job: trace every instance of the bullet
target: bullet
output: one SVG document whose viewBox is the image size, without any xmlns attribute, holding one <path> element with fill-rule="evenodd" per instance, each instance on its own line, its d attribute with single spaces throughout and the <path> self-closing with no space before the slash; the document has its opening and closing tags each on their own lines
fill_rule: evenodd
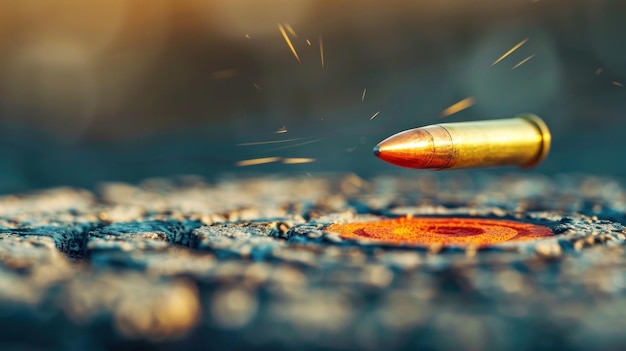
<svg viewBox="0 0 626 351">
<path fill-rule="evenodd" d="M 522 168 L 531 168 L 541 163 L 549 153 L 551 136 L 548 126 L 538 117 L 531 114 L 526 114 L 508 119 L 437 124 L 404 131 L 387 138 L 374 147 L 373 153 L 383 160 L 394 165 L 408 168 L 437 170 L 479 168 L 502 166 L 518 166 Z"/>
</svg>

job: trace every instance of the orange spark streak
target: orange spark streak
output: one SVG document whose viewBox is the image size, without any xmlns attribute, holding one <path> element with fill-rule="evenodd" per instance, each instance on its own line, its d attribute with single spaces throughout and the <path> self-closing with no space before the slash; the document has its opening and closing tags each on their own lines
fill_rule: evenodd
<svg viewBox="0 0 626 351">
<path fill-rule="evenodd" d="M 474 105 L 476 100 L 472 97 L 468 97 L 450 106 L 441 112 L 441 117 L 446 117 L 461 111 L 470 107 Z"/>
<path fill-rule="evenodd" d="M 278 24 L 279 31 L 280 31 L 282 35 L 288 46 L 299 63 L 301 63 L 301 61 L 294 47 L 285 30 L 281 24 Z"/>
<path fill-rule="evenodd" d="M 492 63 L 491 67 L 492 66 L 498 63 L 511 54 L 518 49 L 528 41 L 528 38 L 525 38 L 500 57 Z"/>
<path fill-rule="evenodd" d="M 316 159 L 312 158 L 284 158 L 282 161 L 283 164 L 296 164 L 311 163 L 316 161 Z"/>
<path fill-rule="evenodd" d="M 624 84 L 618 81 L 612 81 L 612 84 L 619 87 L 624 87 Z"/>
<path fill-rule="evenodd" d="M 600 75 L 603 71 L 605 69 L 601 68 L 597 68 L 595 72 L 596 75 Z"/>
<path fill-rule="evenodd" d="M 279 150 L 292 148 L 309 144 L 321 141 L 324 138 L 318 138 L 320 139 L 316 139 L 300 143 L 292 145 L 290 145 L 282 147 L 278 147 L 270 150 L 267 150 L 268 152 L 273 151 Z"/>
<path fill-rule="evenodd" d="M 267 158 L 262 158 L 252 159 L 239 161 L 235 164 L 239 167 L 257 165 L 275 162 L 279 161 L 282 159 L 279 157 L 265 157 Z"/>
<path fill-rule="evenodd" d="M 215 80 L 219 80 L 226 79 L 233 77 L 238 73 L 238 69 L 224 69 L 212 72 L 211 74 L 211 78 Z"/>
<path fill-rule="evenodd" d="M 288 129 L 284 126 L 280 128 L 275 131 L 276 134 L 287 133 L 288 131 Z"/>
<path fill-rule="evenodd" d="M 321 35 L 320 34 L 319 39 L 320 52 L 321 64 L 321 65 L 323 69 L 325 64 L 324 61 L 324 55 L 323 40 Z"/>
<path fill-rule="evenodd" d="M 519 63 L 512 67 L 512 70 L 517 68 L 530 60 L 536 55 L 534 54 L 529 56 L 528 57 L 521 61 Z"/>
<path fill-rule="evenodd" d="M 363 91 L 362 96 L 362 101 L 364 101 L 366 93 L 366 87 Z"/>
<path fill-rule="evenodd" d="M 373 114 L 370 118 L 370 120 L 372 120 L 378 116 L 380 112 L 381 111 L 377 111 L 377 112 Z"/>
<path fill-rule="evenodd" d="M 260 86 L 256 83 L 253 83 L 253 87 L 258 90 L 260 91 L 261 90 Z"/>
<path fill-rule="evenodd" d="M 295 38 L 296 38 L 297 40 L 298 36 L 295 31 L 290 24 L 286 23 L 285 22 L 285 27 L 290 34 Z"/>
<path fill-rule="evenodd" d="M 310 40 L 308 39 L 306 39 L 306 43 L 310 46 L 312 46 L 312 44 Z"/>
<path fill-rule="evenodd" d="M 262 145 L 269 144 L 282 143 L 295 141 L 303 139 L 301 138 L 295 138 L 293 139 L 278 140 L 270 141 L 252 142 L 246 143 L 242 143 L 236 145 L 238 146 L 245 146 Z"/>
</svg>

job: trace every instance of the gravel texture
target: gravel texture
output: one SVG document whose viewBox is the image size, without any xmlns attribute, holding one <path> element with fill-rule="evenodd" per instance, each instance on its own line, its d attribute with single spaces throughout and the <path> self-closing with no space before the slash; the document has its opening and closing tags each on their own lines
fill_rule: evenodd
<svg viewBox="0 0 626 351">
<path fill-rule="evenodd" d="M 172 350 L 187 349 L 233 350 L 237 349 L 366 350 L 434 349 L 443 350 L 523 350 L 528 349 L 615 350 L 626 344 L 626 280 L 624 243 L 626 238 L 626 189 L 620 180 L 580 175 L 545 176 L 534 174 L 493 175 L 488 173 L 417 173 L 411 176 L 383 175 L 365 180 L 353 174 L 248 178 L 225 177 L 211 182 L 195 177 L 147 180 L 137 185 L 116 183 L 102 184 L 95 193 L 79 189 L 62 188 L 0 197 L 0 349 L 25 349 L 102 350 L 116 347 Z M 397 246 L 357 240 L 345 240 L 323 229 L 327 224 L 404 216 L 461 216 L 516 220 L 550 227 L 557 236 L 546 239 L 481 248 Z"/>
</svg>

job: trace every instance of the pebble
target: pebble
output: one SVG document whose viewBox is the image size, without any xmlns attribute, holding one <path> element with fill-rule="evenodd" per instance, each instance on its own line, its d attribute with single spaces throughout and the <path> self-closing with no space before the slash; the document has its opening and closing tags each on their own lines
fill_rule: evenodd
<svg viewBox="0 0 626 351">
<path fill-rule="evenodd" d="M 213 322 L 217 324 L 219 328 L 230 329 L 235 329 L 243 327 L 251 321 L 257 312 L 258 306 L 258 299 L 249 291 L 244 288 L 232 288 L 219 289 L 212 298 L 211 303 L 211 314 Z"/>
</svg>

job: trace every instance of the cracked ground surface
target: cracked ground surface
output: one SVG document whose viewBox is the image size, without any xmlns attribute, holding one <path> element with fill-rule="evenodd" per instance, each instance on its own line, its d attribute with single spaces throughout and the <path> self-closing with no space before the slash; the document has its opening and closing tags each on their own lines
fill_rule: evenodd
<svg viewBox="0 0 626 351">
<path fill-rule="evenodd" d="M 101 350 L 119 347 L 155 349 L 320 349 L 353 350 L 440 349 L 513 350 L 532 349 L 613 350 L 626 343 L 623 329 L 626 313 L 625 239 L 626 187 L 617 179 L 578 175 L 513 175 L 421 173 L 412 177 L 384 175 L 365 180 L 352 174 L 291 177 L 223 178 L 209 182 L 197 177 L 147 180 L 137 185 L 118 183 L 103 184 L 94 192 L 66 187 L 0 197 L 0 344 L 3 349 Z M 343 238 L 325 229 L 328 224 L 367 221 L 406 216 L 452 216 L 515 220 L 550 227 L 556 236 L 534 241 L 510 242 L 486 248 L 395 245 Z"/>
</svg>

